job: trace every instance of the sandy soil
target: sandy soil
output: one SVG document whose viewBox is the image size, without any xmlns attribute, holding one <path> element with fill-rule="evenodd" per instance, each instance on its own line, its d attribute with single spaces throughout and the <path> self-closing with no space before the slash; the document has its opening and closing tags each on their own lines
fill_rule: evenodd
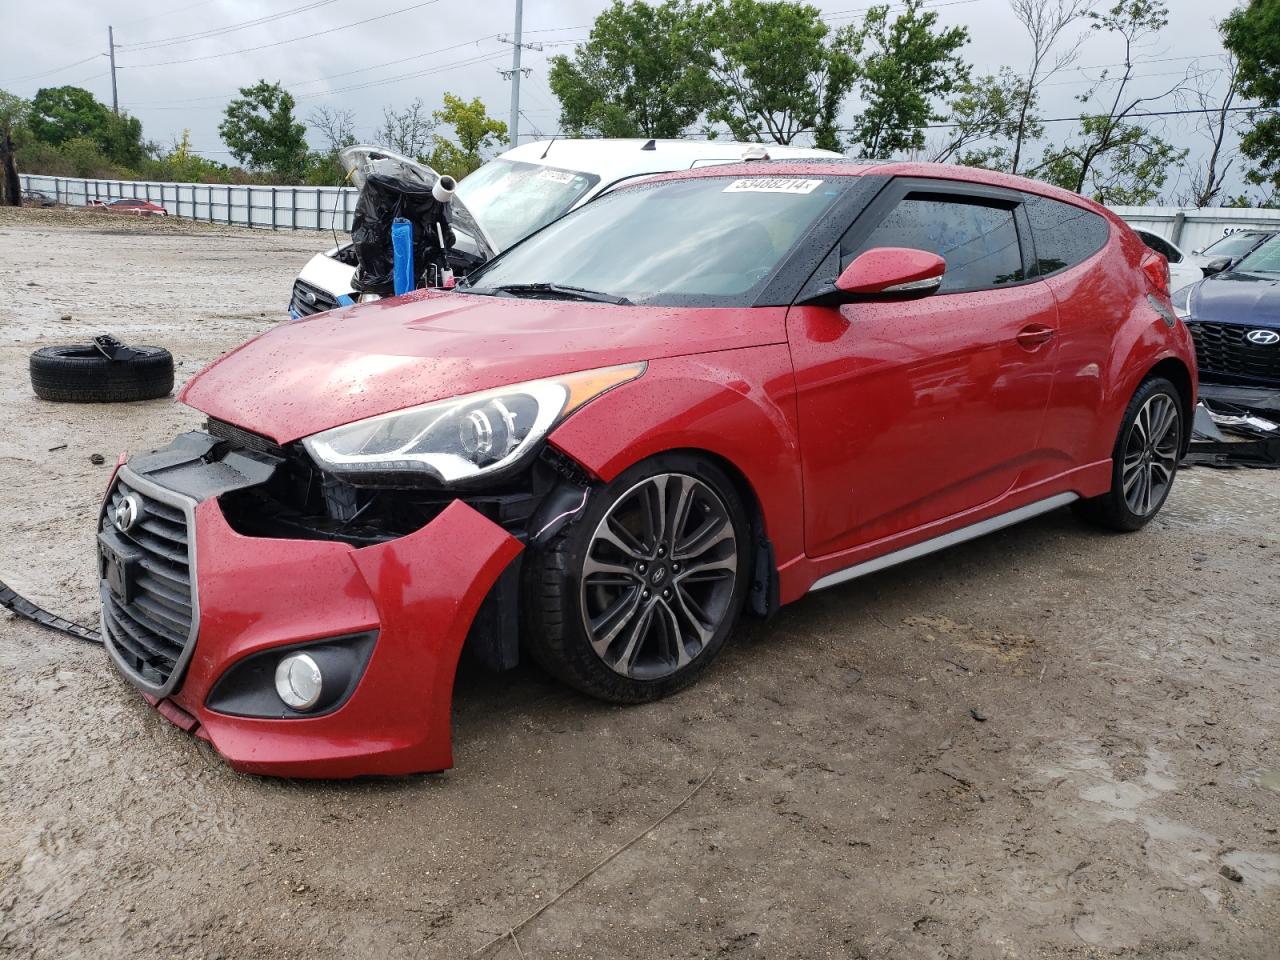
<svg viewBox="0 0 1280 960">
<path fill-rule="evenodd" d="M 232 773 L 210 749 L 163 721 L 108 665 L 102 651 L 0 614 L 0 957 L 463 958 L 539 909 L 705 783 L 685 805 L 488 954 L 502 957 L 1197 958 L 1273 960 L 1280 955 L 1280 593 L 1280 474 L 1186 471 L 1160 519 L 1136 536 L 1108 536 L 1079 527 L 1068 511 L 799 602 L 769 623 L 747 625 L 699 685 L 663 703 L 637 708 L 606 707 L 565 690 L 529 667 L 506 676 L 466 675 L 458 681 L 455 770 L 437 776 L 334 784 L 261 780 Z M 162 223 L 107 222 L 104 215 L 25 210 L 0 217 L 0 576 L 37 601 L 84 622 L 94 621 L 93 516 L 108 470 L 88 457 L 160 444 L 200 418 L 166 401 L 89 408 L 41 403 L 28 389 L 28 351 L 103 331 L 174 350 L 181 382 L 205 362 L 282 318 L 293 273 L 325 238 Z"/>
</svg>

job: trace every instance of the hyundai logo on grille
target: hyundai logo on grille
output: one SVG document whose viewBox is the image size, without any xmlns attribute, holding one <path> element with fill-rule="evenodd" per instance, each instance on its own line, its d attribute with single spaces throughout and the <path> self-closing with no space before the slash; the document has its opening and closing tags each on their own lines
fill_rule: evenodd
<svg viewBox="0 0 1280 960">
<path fill-rule="evenodd" d="M 141 507 L 136 497 L 131 494 L 126 496 L 116 505 L 113 515 L 113 522 L 117 529 L 123 532 L 127 532 L 135 525 L 141 513 Z"/>
<path fill-rule="evenodd" d="M 317 296 L 313 293 L 304 289 L 299 291 L 301 298 L 310 305 L 315 305 L 317 302 Z"/>
<path fill-rule="evenodd" d="M 1273 345 L 1280 341 L 1280 334 L 1275 331 L 1266 329 L 1258 329 L 1247 332 L 1246 339 L 1252 343 L 1259 345 Z"/>
</svg>

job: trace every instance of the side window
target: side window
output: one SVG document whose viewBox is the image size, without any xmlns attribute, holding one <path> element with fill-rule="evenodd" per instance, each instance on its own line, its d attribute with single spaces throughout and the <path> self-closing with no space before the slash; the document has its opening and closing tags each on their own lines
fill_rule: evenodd
<svg viewBox="0 0 1280 960">
<path fill-rule="evenodd" d="M 1031 275 L 1045 276 L 1075 265 L 1090 257 L 1105 245 L 1109 236 L 1109 223 L 1100 215 L 1080 207 L 1032 194 L 1027 194 L 1024 206 L 1031 224 L 1037 260 Z"/>
<path fill-rule="evenodd" d="M 1179 263 L 1182 258 L 1181 254 L 1168 242 L 1161 237 L 1147 230 L 1136 231 L 1147 247 L 1165 256 L 1170 263 Z"/>
<path fill-rule="evenodd" d="M 985 289 L 1022 280 L 1025 276 L 1013 206 L 937 195 L 911 194 L 900 201 L 866 237 L 852 246 L 841 240 L 841 267 L 847 266 L 857 254 L 878 247 L 907 247 L 932 252 L 944 257 L 947 265 L 939 293 Z"/>
</svg>

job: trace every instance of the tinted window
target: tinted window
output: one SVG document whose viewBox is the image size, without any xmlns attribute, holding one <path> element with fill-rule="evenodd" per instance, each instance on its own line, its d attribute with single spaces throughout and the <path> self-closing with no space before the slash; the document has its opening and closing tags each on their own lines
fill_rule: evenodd
<svg viewBox="0 0 1280 960">
<path fill-rule="evenodd" d="M 984 289 L 1021 280 L 1025 277 L 1013 208 L 959 200 L 917 196 L 908 196 L 899 202 L 868 236 L 853 249 L 842 249 L 842 268 L 859 253 L 878 247 L 905 247 L 937 253 L 947 261 L 940 292 Z"/>
<path fill-rule="evenodd" d="M 1109 236 L 1109 224 L 1103 216 L 1076 206 L 1029 193 L 1024 205 L 1031 223 L 1037 259 L 1033 275 L 1048 275 L 1079 263 L 1091 256 L 1105 245 Z"/>
<path fill-rule="evenodd" d="M 1148 231 L 1138 230 L 1138 235 L 1147 247 L 1165 256 L 1170 263 L 1179 263 L 1183 256 L 1168 242 L 1159 236 Z"/>
</svg>

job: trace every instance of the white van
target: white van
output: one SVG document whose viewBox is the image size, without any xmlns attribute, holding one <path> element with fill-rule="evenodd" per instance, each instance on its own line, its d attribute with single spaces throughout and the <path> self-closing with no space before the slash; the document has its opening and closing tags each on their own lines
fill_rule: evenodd
<svg viewBox="0 0 1280 960">
<path fill-rule="evenodd" d="M 454 252 L 479 264 L 566 213 L 619 184 L 653 174 L 754 159 L 832 158 L 840 155 L 821 149 L 719 140 L 555 139 L 523 144 L 490 161 L 459 182 L 451 206 L 457 243 Z M 352 286 L 358 264 L 349 242 L 315 256 L 304 266 L 295 283 L 289 313 L 295 318 L 354 303 L 358 295 Z M 411 168 L 429 183 L 438 178 L 435 170 L 375 146 L 359 145 L 342 152 L 353 185 L 360 189 L 368 172 L 385 163 Z"/>
</svg>

